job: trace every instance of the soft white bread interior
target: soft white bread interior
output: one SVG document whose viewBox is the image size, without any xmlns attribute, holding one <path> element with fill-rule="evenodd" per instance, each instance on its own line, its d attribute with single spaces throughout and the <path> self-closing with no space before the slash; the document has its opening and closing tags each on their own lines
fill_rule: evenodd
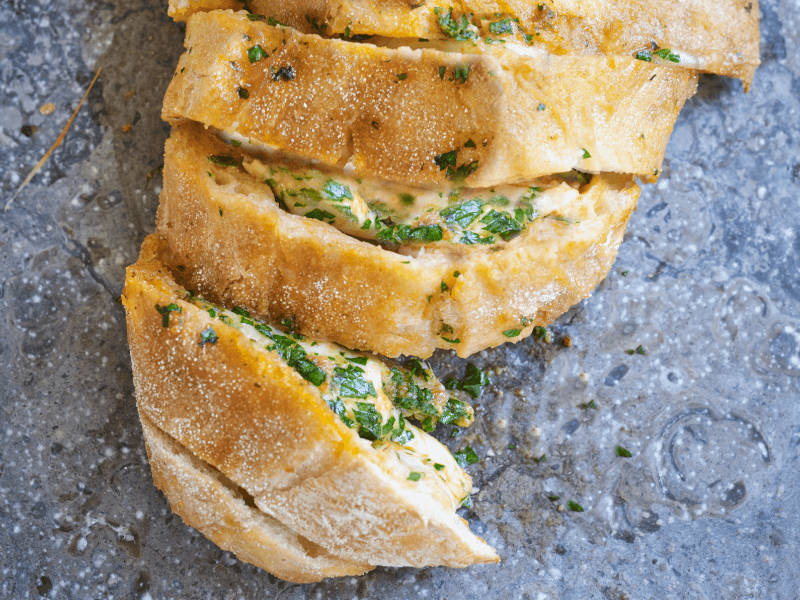
<svg viewBox="0 0 800 600">
<path fill-rule="evenodd" d="M 522 46 L 488 46 L 480 52 L 467 43 L 459 53 L 432 49 L 388 48 L 303 34 L 292 29 L 249 20 L 245 12 L 196 13 L 188 22 L 185 52 L 165 96 L 162 116 L 171 123 L 187 118 L 236 135 L 250 147 L 277 150 L 363 175 L 417 186 L 452 183 L 456 170 L 445 169 L 441 157 L 458 149 L 457 169 L 470 187 L 489 187 L 577 169 L 586 172 L 615 172 L 653 176 L 659 172 L 669 136 L 681 108 L 697 87 L 696 71 L 665 67 L 627 57 L 555 55 Z"/>
<path fill-rule="evenodd" d="M 414 434 L 401 442 L 364 440 L 323 398 L 333 384 L 330 380 L 307 380 L 276 351 L 244 332 L 254 331 L 248 319 L 235 328 L 229 316 L 203 307 L 202 302 L 179 287 L 156 257 L 162 249 L 154 235 L 145 240 L 139 261 L 129 269 L 123 294 L 138 408 L 142 416 L 200 460 L 212 466 L 251 496 L 258 508 L 334 556 L 362 565 L 415 566 L 443 565 L 461 567 L 500 560 L 487 544 L 474 535 L 455 511 L 463 493 L 468 494 L 472 482 L 443 445 L 408 422 L 404 426 Z M 372 393 L 382 394 L 379 382 Z M 314 357 L 317 365 L 326 359 Z"/>
<path fill-rule="evenodd" d="M 255 565 L 287 581 L 302 583 L 316 582 L 328 577 L 360 575 L 370 570 L 371 566 L 342 559 L 331 555 L 324 549 L 293 531 L 257 508 L 253 503 L 253 499 L 216 469 L 203 462 L 158 428 L 144 413 L 140 417 L 154 483 L 166 496 L 173 511 L 183 519 L 186 524 L 195 528 L 223 549 L 233 552 L 241 560 Z"/>
<path fill-rule="evenodd" d="M 436 348 L 454 349 L 461 357 L 529 335 L 535 325 L 545 325 L 589 294 L 609 271 L 640 192 L 631 176 L 601 175 L 577 189 L 564 183 L 553 190 L 570 222 L 545 217 L 534 222 L 516 238 L 492 246 L 439 243 L 393 250 L 354 239 L 324 222 L 287 213 L 275 202 L 270 187 L 241 168 L 209 163 L 209 157 L 228 154 L 237 165 L 244 156 L 193 122 L 175 127 L 165 149 L 164 184 L 156 231 L 166 243 L 169 263 L 179 268 L 182 283 L 219 303 L 242 306 L 267 319 L 293 317 L 304 334 L 393 357 L 402 354 L 428 358 Z"/>
<path fill-rule="evenodd" d="M 558 54 L 597 54 L 632 56 L 638 51 L 664 47 L 680 57 L 679 66 L 740 78 L 747 89 L 759 62 L 759 7 L 757 1 L 729 0 L 550 0 L 544 3 L 525 0 L 423 0 L 411 3 L 406 0 L 257 0 L 170 0 L 169 14 L 177 20 L 186 20 L 195 12 L 223 9 L 239 10 L 247 6 L 253 13 L 270 17 L 308 33 L 349 36 L 372 35 L 409 39 L 466 36 L 476 44 L 484 39 L 509 41 L 516 39 Z M 473 28 L 460 28 L 462 15 L 469 15 Z"/>
</svg>

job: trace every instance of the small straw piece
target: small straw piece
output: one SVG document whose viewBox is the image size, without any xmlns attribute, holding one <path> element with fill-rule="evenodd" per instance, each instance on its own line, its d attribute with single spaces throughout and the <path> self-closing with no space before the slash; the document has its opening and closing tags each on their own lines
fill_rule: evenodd
<svg viewBox="0 0 800 600">
<path fill-rule="evenodd" d="M 92 81 L 78 105 L 59 136 L 54 143 L 28 175 L 14 194 L 13 194 L 4 207 L 4 211 L 8 210 L 13 202 L 26 186 L 33 178 L 46 162 L 53 152 L 62 142 L 81 108 L 88 96 L 99 76 L 103 67 L 99 67 Z"/>
</svg>

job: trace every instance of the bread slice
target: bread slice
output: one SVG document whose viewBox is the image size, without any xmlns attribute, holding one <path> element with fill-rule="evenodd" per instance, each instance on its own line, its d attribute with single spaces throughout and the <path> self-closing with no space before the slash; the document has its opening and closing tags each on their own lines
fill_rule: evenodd
<svg viewBox="0 0 800 600">
<path fill-rule="evenodd" d="M 195 12 L 222 9 L 238 10 L 248 6 L 250 10 L 309 33 L 354 36 L 372 35 L 414 39 L 432 39 L 466 35 L 472 40 L 520 40 L 556 54 L 600 54 L 631 57 L 639 50 L 652 50 L 652 45 L 671 50 L 680 57 L 679 65 L 707 72 L 740 78 L 748 89 L 759 60 L 759 7 L 757 1 L 725 0 L 669 0 L 658 2 L 635 0 L 552 0 L 542 3 L 525 0 L 483 1 L 424 0 L 412 3 L 402 0 L 301 0 L 287 1 L 265 0 L 170 0 L 169 14 L 177 20 L 185 20 Z M 463 14 L 470 15 L 475 27 L 463 30 L 449 26 L 458 25 Z"/>
<path fill-rule="evenodd" d="M 538 219 L 516 238 L 494 246 L 439 243 L 393 250 L 357 240 L 320 221 L 287 213 L 276 204 L 269 186 L 240 168 L 210 163 L 209 157 L 228 154 L 235 164 L 243 158 L 239 149 L 227 145 L 194 122 L 175 127 L 165 149 L 164 186 L 157 221 L 157 234 L 166 242 L 168 262 L 179 269 L 182 283 L 214 301 L 241 306 L 269 320 L 292 317 L 302 333 L 319 339 L 335 341 L 351 348 L 368 349 L 393 358 L 401 354 L 428 357 L 437 348 L 450 348 L 462 356 L 529 335 L 535 325 L 546 325 L 590 293 L 611 267 L 639 193 L 632 177 L 600 175 L 577 191 L 565 184 L 559 187 L 571 224 L 551 218 Z"/>
<path fill-rule="evenodd" d="M 692 70 L 665 68 L 629 57 L 557 56 L 519 46 L 519 52 L 497 47 L 478 53 L 383 48 L 299 33 L 295 30 L 248 20 L 246 13 L 216 12 L 195 14 L 187 23 L 186 49 L 165 96 L 162 117 L 172 122 L 187 118 L 237 135 L 253 147 L 272 149 L 354 171 L 356 175 L 421 186 L 456 182 L 459 177 L 472 187 L 489 187 L 571 170 L 630 173 L 651 176 L 658 173 L 669 136 L 681 107 L 696 89 L 697 74 Z M 459 154 L 454 170 L 445 169 L 441 158 L 456 150 Z"/>
<path fill-rule="evenodd" d="M 172 510 L 182 518 L 186 524 L 195 528 L 223 549 L 233 552 L 242 561 L 253 564 L 287 581 L 302 583 L 316 582 L 329 577 L 360 575 L 371 570 L 371 566 L 342 559 L 331 555 L 321 547 L 293 531 L 254 506 L 252 498 L 217 470 L 200 460 L 156 426 L 145 414 L 140 414 L 154 484 L 163 491 L 170 503 Z"/>
<path fill-rule="evenodd" d="M 123 293 L 138 409 L 143 417 L 200 460 L 214 467 L 253 498 L 259 509 L 334 556 L 362 565 L 415 566 L 444 565 L 458 567 L 499 561 L 495 552 L 472 533 L 456 513 L 461 493 L 468 493 L 472 482 L 443 445 L 402 419 L 400 427 L 413 435 L 372 442 L 362 438 L 325 400 L 330 393 L 345 398 L 345 384 L 335 378 L 305 378 L 297 362 L 293 369 L 275 346 L 266 347 L 259 331 L 267 327 L 244 318 L 236 326 L 220 307 L 215 311 L 177 285 L 156 257 L 162 251 L 154 235 L 145 241 L 139 261 L 129 268 Z M 353 368 L 362 379 L 372 376 L 373 362 Z M 330 359 L 309 354 L 303 361 L 320 365 Z M 385 397 L 380 382 L 372 384 L 371 395 Z M 324 345 L 325 356 L 340 356 Z"/>
</svg>

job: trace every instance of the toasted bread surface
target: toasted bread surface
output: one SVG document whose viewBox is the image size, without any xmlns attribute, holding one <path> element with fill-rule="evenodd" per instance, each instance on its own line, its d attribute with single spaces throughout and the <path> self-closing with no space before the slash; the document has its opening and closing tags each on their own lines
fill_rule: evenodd
<svg viewBox="0 0 800 600">
<path fill-rule="evenodd" d="M 351 562 L 331 555 L 318 545 L 304 538 L 247 502 L 252 501 L 222 474 L 197 458 L 156 426 L 145 414 L 140 414 L 154 484 L 164 492 L 174 512 L 180 516 L 186 524 L 194 527 L 223 549 L 233 552 L 241 560 L 255 565 L 287 581 L 302 583 L 316 582 L 328 577 L 360 575 L 372 569 L 369 565 Z"/>
<path fill-rule="evenodd" d="M 453 182 L 454 171 L 443 168 L 442 157 L 457 149 L 457 168 L 470 187 L 487 187 L 577 169 L 587 172 L 618 172 L 652 176 L 659 171 L 668 139 L 680 109 L 696 89 L 697 75 L 692 70 L 661 67 L 629 57 L 559 56 L 523 49 L 524 55 L 501 47 L 477 53 L 383 48 L 309 35 L 247 19 L 246 14 L 220 11 L 193 15 L 187 27 L 187 49 L 165 96 L 162 116 L 169 121 L 189 119 L 239 135 L 245 140 L 326 164 L 353 169 L 354 173 L 418 186 Z"/>
<path fill-rule="evenodd" d="M 471 14 L 479 38 L 507 39 L 506 30 L 530 35 L 532 44 L 556 54 L 601 54 L 632 57 L 637 51 L 656 47 L 673 49 L 681 58 L 681 65 L 707 72 L 740 78 L 747 89 L 759 62 L 759 7 L 757 1 L 729 0 L 671 0 L 660 2 L 641 0 L 554 0 L 544 3 L 530 2 L 526 0 L 469 0 L 456 2 L 451 0 L 431 0 L 412 3 L 400 0 L 297 0 L 289 2 L 270 0 L 252 0 L 249 4 L 251 10 L 307 32 L 325 35 L 372 35 L 412 39 L 421 38 L 432 39 L 448 37 L 439 20 L 452 8 L 452 16 L 457 22 L 462 14 Z M 170 15 L 179 20 L 185 20 L 195 12 L 217 9 L 241 9 L 244 4 L 235 0 L 170 0 Z M 496 24 L 510 18 L 519 19 L 499 28 Z"/>
<path fill-rule="evenodd" d="M 183 299 L 186 295 L 154 257 L 161 250 L 153 236 L 145 241 L 139 262 L 129 268 L 123 298 L 127 313 L 128 332 L 139 413 L 201 460 L 214 467 L 253 497 L 256 505 L 305 538 L 324 548 L 332 555 L 361 564 L 422 567 L 428 565 L 466 566 L 499 560 L 493 550 L 468 530 L 450 502 L 433 493 L 436 481 L 408 479 L 409 469 L 394 452 L 378 452 L 339 419 L 323 400 L 317 388 L 285 364 L 276 353 L 259 347 L 237 330 Z M 176 305 L 166 324 L 158 307 Z M 204 343 L 206 333 L 212 328 L 214 342 Z M 440 444 L 422 433 L 427 444 Z"/>
<path fill-rule="evenodd" d="M 413 257 L 402 247 L 396 252 L 349 237 L 326 223 L 287 213 L 278 207 L 268 186 L 241 169 L 210 164 L 208 157 L 225 153 L 241 159 L 240 151 L 227 145 L 193 122 L 175 127 L 166 147 L 162 198 L 156 232 L 166 243 L 169 264 L 181 268 L 181 281 L 214 301 L 242 306 L 267 319 L 293 317 L 303 334 L 392 357 L 403 354 L 427 357 L 437 348 L 454 349 L 461 357 L 529 335 L 535 325 L 546 325 L 589 294 L 610 268 L 639 194 L 632 177 L 610 175 L 596 176 L 571 203 L 571 214 L 578 223 L 566 224 L 546 218 L 533 223 L 523 234 L 498 248 L 452 244 L 428 246 Z M 519 336 L 506 333 L 519 329 Z"/>
</svg>

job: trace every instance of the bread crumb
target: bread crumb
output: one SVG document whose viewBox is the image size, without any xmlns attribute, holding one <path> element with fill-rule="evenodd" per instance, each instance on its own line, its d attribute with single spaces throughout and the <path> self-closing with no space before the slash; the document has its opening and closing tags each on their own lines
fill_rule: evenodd
<svg viewBox="0 0 800 600">
<path fill-rule="evenodd" d="M 123 133 L 127 133 L 131 130 L 132 126 L 129 122 L 122 127 L 122 129 Z"/>
<path fill-rule="evenodd" d="M 46 103 L 39 108 L 39 111 L 41 115 L 46 116 L 52 113 L 55 109 L 55 105 L 52 103 Z"/>
<path fill-rule="evenodd" d="M 563 342 L 564 347 L 568 347 L 567 348 L 572 346 L 572 341 L 571 337 L 567 335 L 567 336 L 564 337 Z"/>
</svg>

